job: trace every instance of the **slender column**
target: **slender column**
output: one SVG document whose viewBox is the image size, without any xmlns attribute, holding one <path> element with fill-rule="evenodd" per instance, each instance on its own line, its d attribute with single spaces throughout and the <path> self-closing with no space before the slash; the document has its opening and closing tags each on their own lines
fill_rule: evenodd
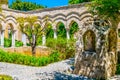
<svg viewBox="0 0 120 80">
<path fill-rule="evenodd" d="M 52 29 L 54 30 L 54 39 L 57 39 L 57 30 L 56 29 Z"/>
<path fill-rule="evenodd" d="M 22 34 L 22 38 L 23 46 L 26 46 L 26 36 L 23 32 Z"/>
<path fill-rule="evenodd" d="M 2 30 L 1 33 L 1 47 L 4 47 L 4 30 Z"/>
<path fill-rule="evenodd" d="M 42 39 L 42 45 L 44 46 L 46 43 L 46 38 L 45 34 L 43 34 Z"/>
<path fill-rule="evenodd" d="M 15 47 L 15 32 L 17 31 L 12 31 L 12 47 Z"/>
<path fill-rule="evenodd" d="M 69 41 L 70 37 L 69 30 L 67 27 L 66 32 L 67 38 Z"/>
</svg>

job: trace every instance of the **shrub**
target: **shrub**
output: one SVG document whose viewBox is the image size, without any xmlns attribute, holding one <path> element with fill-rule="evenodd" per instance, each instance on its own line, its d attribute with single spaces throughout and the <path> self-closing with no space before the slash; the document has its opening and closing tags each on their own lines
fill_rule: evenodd
<svg viewBox="0 0 120 80">
<path fill-rule="evenodd" d="M 37 66 L 44 66 L 50 63 L 52 63 L 60 60 L 60 54 L 57 52 L 53 51 L 49 56 L 43 57 L 39 57 L 24 55 L 16 53 L 9 53 L 5 52 L 2 50 L 0 50 L 0 62 L 6 62 L 20 64 L 26 65 Z"/>
<path fill-rule="evenodd" d="M 11 77 L 7 75 L 0 75 L 0 80 L 13 80 L 12 77 Z"/>
<path fill-rule="evenodd" d="M 12 43 L 12 42 L 11 38 L 7 39 L 8 38 L 4 38 L 4 46 L 7 47 L 11 47 Z M 23 46 L 23 42 L 19 41 L 16 40 L 15 42 L 15 46 L 18 47 Z"/>
<path fill-rule="evenodd" d="M 23 42 L 19 41 L 16 40 L 15 42 L 15 46 L 18 47 L 23 46 Z"/>
<path fill-rule="evenodd" d="M 117 69 L 116 74 L 120 74 L 120 64 L 117 64 Z"/>
<path fill-rule="evenodd" d="M 12 43 L 12 40 L 10 39 L 4 38 L 4 46 L 6 47 L 10 47 Z"/>
<path fill-rule="evenodd" d="M 75 40 L 73 39 L 69 40 L 62 38 L 54 39 L 51 38 L 47 39 L 47 44 L 46 45 L 54 50 L 56 50 L 62 54 L 61 58 L 66 59 L 71 58 L 69 57 L 74 57 L 75 51 L 75 47 L 74 46 Z"/>
</svg>

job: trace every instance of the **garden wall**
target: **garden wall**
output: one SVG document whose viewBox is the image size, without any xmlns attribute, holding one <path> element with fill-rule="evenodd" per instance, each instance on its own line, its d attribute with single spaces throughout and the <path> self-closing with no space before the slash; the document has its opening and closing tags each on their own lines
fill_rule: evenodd
<svg viewBox="0 0 120 80">
<path fill-rule="evenodd" d="M 13 48 L 15 47 L 7 48 L 3 48 L 3 50 L 10 52 L 14 52 L 22 54 L 31 55 L 32 55 L 31 51 L 31 47 L 27 47 L 29 46 L 25 47 L 17 47 Z M 51 49 L 50 49 L 46 47 L 40 46 L 36 48 L 36 56 L 47 56 L 51 53 Z"/>
</svg>

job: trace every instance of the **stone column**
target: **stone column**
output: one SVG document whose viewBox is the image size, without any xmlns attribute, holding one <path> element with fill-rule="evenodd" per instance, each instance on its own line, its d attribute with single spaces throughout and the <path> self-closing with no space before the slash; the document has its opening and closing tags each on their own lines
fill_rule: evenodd
<svg viewBox="0 0 120 80">
<path fill-rule="evenodd" d="M 52 29 L 54 30 L 54 39 L 57 39 L 57 30 L 56 29 Z"/>
<path fill-rule="evenodd" d="M 70 38 L 70 32 L 69 34 L 70 29 L 68 27 L 66 30 L 66 34 L 68 41 Z"/>
<path fill-rule="evenodd" d="M 23 46 L 26 46 L 26 36 L 23 32 L 22 34 L 22 38 Z"/>
<path fill-rule="evenodd" d="M 4 47 L 4 30 L 2 30 L 1 33 L 1 47 Z"/>
<path fill-rule="evenodd" d="M 12 47 L 15 47 L 15 32 L 17 31 L 13 30 L 12 33 Z"/>
<path fill-rule="evenodd" d="M 44 46 L 46 43 L 46 38 L 45 34 L 43 34 L 42 39 L 42 45 Z"/>
</svg>

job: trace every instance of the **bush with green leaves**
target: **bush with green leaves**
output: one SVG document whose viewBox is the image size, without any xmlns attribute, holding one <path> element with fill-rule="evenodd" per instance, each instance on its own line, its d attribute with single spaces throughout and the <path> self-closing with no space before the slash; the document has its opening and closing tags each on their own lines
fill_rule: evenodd
<svg viewBox="0 0 120 80">
<path fill-rule="evenodd" d="M 15 42 L 15 46 L 18 47 L 23 46 L 23 42 L 19 41 L 16 40 Z"/>
<path fill-rule="evenodd" d="M 75 47 L 74 46 L 75 40 L 73 39 L 69 40 L 62 38 L 55 39 L 51 38 L 47 39 L 47 44 L 46 45 L 54 50 L 56 50 L 62 54 L 62 58 L 67 59 L 71 57 L 74 57 L 75 51 Z"/>
<path fill-rule="evenodd" d="M 12 63 L 25 65 L 36 66 L 44 66 L 51 63 L 56 62 L 62 59 L 60 59 L 60 55 L 57 51 L 53 51 L 49 56 L 38 57 L 25 55 L 24 55 L 16 53 L 9 53 L 2 50 L 0 50 L 0 62 L 7 62 Z"/>
<path fill-rule="evenodd" d="M 10 37 L 9 39 L 5 38 L 4 39 L 4 46 L 7 47 L 11 47 L 12 43 L 12 39 Z M 23 42 L 15 40 L 15 46 L 18 47 L 23 46 Z"/>
<path fill-rule="evenodd" d="M 11 76 L 5 75 L 0 75 L 0 80 L 13 80 Z"/>
<path fill-rule="evenodd" d="M 117 64 L 117 67 L 116 74 L 120 74 L 120 64 Z"/>
<path fill-rule="evenodd" d="M 8 38 L 4 38 L 4 46 L 6 47 L 10 47 L 12 43 L 12 42 L 11 38 L 7 39 Z"/>
</svg>

